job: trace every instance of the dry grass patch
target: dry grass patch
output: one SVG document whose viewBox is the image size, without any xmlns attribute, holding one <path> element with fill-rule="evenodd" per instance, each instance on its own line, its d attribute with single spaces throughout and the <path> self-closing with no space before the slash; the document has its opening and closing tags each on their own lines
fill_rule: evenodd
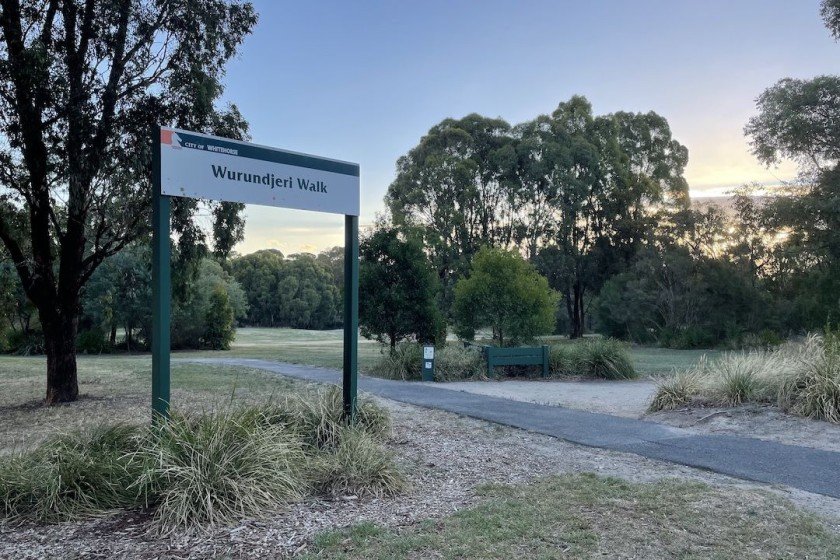
<svg viewBox="0 0 840 560">
<path fill-rule="evenodd" d="M 649 411 L 669 410 L 690 405 L 736 406 L 746 403 L 773 404 L 793 414 L 840 424 L 840 347 L 831 336 L 826 339 L 812 334 L 801 343 L 789 343 L 777 349 L 726 354 L 714 361 L 701 360 L 696 366 L 669 378 L 662 379 L 650 406 Z"/>
<path fill-rule="evenodd" d="M 840 557 L 840 538 L 829 531 L 818 518 L 795 509 L 789 502 L 765 492 L 714 489 L 702 484 L 668 480 L 655 483 L 636 484 L 617 479 L 584 474 L 547 478 L 533 484 L 517 486 L 489 486 L 481 489 L 485 503 L 440 520 L 429 520 L 395 532 L 366 523 L 343 531 L 321 534 L 316 541 L 317 550 L 306 558 L 385 560 L 395 558 L 463 558 L 506 559 L 513 558 L 576 559 L 596 557 L 662 559 L 722 559 L 737 558 L 762 559 L 832 559 Z"/>
</svg>

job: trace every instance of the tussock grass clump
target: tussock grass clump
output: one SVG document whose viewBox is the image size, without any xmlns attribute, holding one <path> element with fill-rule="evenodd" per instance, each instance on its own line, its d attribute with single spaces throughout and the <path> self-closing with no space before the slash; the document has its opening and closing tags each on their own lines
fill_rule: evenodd
<svg viewBox="0 0 840 560">
<path fill-rule="evenodd" d="M 778 382 L 778 368 L 784 364 L 774 352 L 762 351 L 754 351 L 747 354 L 728 354 L 722 359 L 707 365 L 706 377 L 712 381 L 712 389 L 714 400 L 725 406 L 737 406 L 747 402 L 769 402 L 772 398 Z"/>
<path fill-rule="evenodd" d="M 435 381 L 452 381 L 486 377 L 486 362 L 480 349 L 473 347 L 466 348 L 461 345 L 448 345 L 437 349 L 435 359 Z"/>
<path fill-rule="evenodd" d="M 550 370 L 553 375 L 577 375 L 605 379 L 631 379 L 639 376 L 633 365 L 626 345 L 619 341 L 612 339 L 590 339 L 553 346 L 550 350 Z"/>
<path fill-rule="evenodd" d="M 103 511 L 133 505 L 142 500 L 140 490 L 131 486 L 143 470 L 142 462 L 135 460 L 131 454 L 138 449 L 140 442 L 140 429 L 131 426 L 118 425 L 107 427 L 98 427 L 85 432 L 63 435 L 50 439 L 33 452 L 11 457 L 0 463 L 0 500 L 5 518 L 12 520 L 30 519 L 41 522 L 56 522 L 93 516 Z"/>
<path fill-rule="evenodd" d="M 345 427 L 341 429 L 337 444 L 333 447 L 318 454 L 313 461 L 313 485 L 318 492 L 334 497 L 348 495 L 381 497 L 395 495 L 405 488 L 406 481 L 402 473 L 395 465 L 392 455 L 387 451 L 367 432 L 357 427 Z"/>
<path fill-rule="evenodd" d="M 342 430 L 346 424 L 343 415 L 343 401 L 342 390 L 336 386 L 322 391 L 314 398 L 297 398 L 286 402 L 275 415 L 301 438 L 305 444 L 317 449 L 336 446 L 340 439 Z M 371 401 L 360 399 L 357 403 L 357 413 L 356 418 L 357 426 L 374 438 L 380 441 L 384 440 L 390 432 L 390 419 L 386 411 Z"/>
<path fill-rule="evenodd" d="M 795 366 L 783 379 L 778 392 L 778 406 L 795 414 L 840 424 L 840 351 L 835 334 L 822 339 L 815 337 L 809 337 L 796 354 Z"/>
<path fill-rule="evenodd" d="M 412 380 L 420 379 L 422 364 L 422 349 L 418 343 L 410 342 L 400 342 L 392 349 L 384 349 L 381 356 L 374 362 L 366 368 L 369 374 L 389 379 Z"/>
<path fill-rule="evenodd" d="M 672 376 L 661 381 L 649 407 L 649 411 L 656 411 L 673 410 L 687 406 L 691 403 L 693 397 L 698 394 L 700 388 L 699 379 L 692 371 L 687 372 L 679 372 Z"/>
<path fill-rule="evenodd" d="M 806 417 L 840 423 L 840 346 L 829 340 L 812 334 L 799 344 L 786 344 L 776 349 L 752 351 L 746 354 L 730 353 L 715 361 L 701 361 L 696 367 L 673 378 L 662 380 L 650 407 L 651 411 L 673 409 L 672 404 L 709 403 L 724 406 L 736 406 L 747 403 L 775 404 L 784 410 Z M 684 399 L 689 387 L 694 398 Z"/>
<path fill-rule="evenodd" d="M 304 492 L 303 469 L 305 458 L 301 444 L 297 437 L 281 426 L 263 422 L 253 410 L 227 411 L 192 417 L 176 415 L 153 431 L 137 455 L 144 464 L 149 465 L 135 484 L 156 504 L 155 521 L 161 532 L 169 532 L 177 528 L 203 526 L 209 527 L 232 522 L 243 517 L 259 515 L 301 498 Z"/>
<path fill-rule="evenodd" d="M 552 375 L 575 375 L 575 360 L 573 344 L 552 345 L 549 350 L 549 369 Z"/>
<path fill-rule="evenodd" d="M 310 398 L 290 398 L 283 402 L 249 406 L 199 414 L 174 414 L 167 422 L 145 427 L 115 426 L 54 438 L 31 452 L 0 459 L 0 509 L 5 520 L 53 522 L 96 516 L 117 508 L 153 507 L 155 529 L 164 535 L 179 529 L 204 529 L 271 512 L 314 491 L 382 496 L 394 494 L 405 485 L 402 475 L 382 443 L 390 429 L 388 413 L 370 401 L 359 401 L 357 423 L 349 427 L 343 418 L 341 391 L 333 387 Z"/>
<path fill-rule="evenodd" d="M 480 350 L 472 347 L 468 348 L 455 344 L 442 346 L 436 349 L 435 364 L 435 381 L 450 381 L 461 380 L 484 376 L 486 372 L 486 364 Z M 420 380 L 422 376 L 422 350 L 421 345 L 415 342 L 401 342 L 393 350 L 385 349 L 382 354 L 372 365 L 368 366 L 366 372 L 372 375 L 389 379 L 412 380 Z"/>
</svg>

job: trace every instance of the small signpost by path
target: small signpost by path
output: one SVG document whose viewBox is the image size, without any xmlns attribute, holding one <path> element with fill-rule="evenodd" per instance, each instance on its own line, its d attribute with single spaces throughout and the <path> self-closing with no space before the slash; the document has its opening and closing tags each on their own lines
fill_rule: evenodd
<svg viewBox="0 0 840 560">
<path fill-rule="evenodd" d="M 429 382 L 434 381 L 434 371 L 435 349 L 434 345 L 425 345 L 423 349 L 422 376 L 423 381 L 427 381 Z"/>
<path fill-rule="evenodd" d="M 343 372 L 343 397 L 345 414 L 352 419 L 355 413 L 357 386 L 359 243 L 358 220 L 360 205 L 360 173 L 358 164 L 277 149 L 178 129 L 161 127 L 153 139 L 153 259 L 152 405 L 153 418 L 167 418 L 170 404 L 170 307 L 171 291 L 170 258 L 170 197 L 176 196 L 264 205 L 345 215 L 345 278 Z"/>
</svg>

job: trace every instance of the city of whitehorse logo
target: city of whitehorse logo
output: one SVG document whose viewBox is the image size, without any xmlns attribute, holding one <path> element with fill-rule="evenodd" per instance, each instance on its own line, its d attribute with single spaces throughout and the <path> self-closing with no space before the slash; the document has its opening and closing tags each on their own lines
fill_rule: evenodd
<svg viewBox="0 0 840 560">
<path fill-rule="evenodd" d="M 180 138 L 177 133 L 171 130 L 161 130 L 161 144 L 168 145 L 175 149 L 181 149 L 182 147 Z"/>
</svg>

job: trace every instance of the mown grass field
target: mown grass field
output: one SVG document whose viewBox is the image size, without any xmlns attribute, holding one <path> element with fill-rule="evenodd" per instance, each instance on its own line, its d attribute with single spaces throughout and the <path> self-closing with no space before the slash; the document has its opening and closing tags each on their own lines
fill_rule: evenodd
<svg viewBox="0 0 840 560">
<path fill-rule="evenodd" d="M 326 367 L 340 368 L 342 363 L 343 331 L 339 330 L 319 331 L 311 331 L 292 329 L 248 328 L 240 328 L 230 351 L 224 352 L 183 352 L 176 355 L 247 357 L 314 365 Z M 642 375 L 662 375 L 691 367 L 704 355 L 711 359 L 721 355 L 722 351 L 712 350 L 678 350 L 633 346 L 630 351 L 633 364 Z M 376 342 L 360 338 L 359 345 L 359 363 L 362 370 L 379 356 L 383 346 Z M 569 343 L 567 340 L 557 337 L 545 337 L 545 344 Z"/>
<path fill-rule="evenodd" d="M 0 419 L 0 453 L 32 448 L 54 433 L 109 423 L 141 423 L 149 421 L 151 401 L 151 361 L 149 355 L 79 356 L 78 365 L 81 399 L 76 403 L 44 408 L 41 403 L 45 392 L 45 358 L 0 356 Z M 177 409 L 188 410 L 212 409 L 235 402 L 253 402 L 310 390 L 310 386 L 304 383 L 246 368 L 222 367 L 175 362 L 172 368 L 172 406 Z"/>
</svg>

